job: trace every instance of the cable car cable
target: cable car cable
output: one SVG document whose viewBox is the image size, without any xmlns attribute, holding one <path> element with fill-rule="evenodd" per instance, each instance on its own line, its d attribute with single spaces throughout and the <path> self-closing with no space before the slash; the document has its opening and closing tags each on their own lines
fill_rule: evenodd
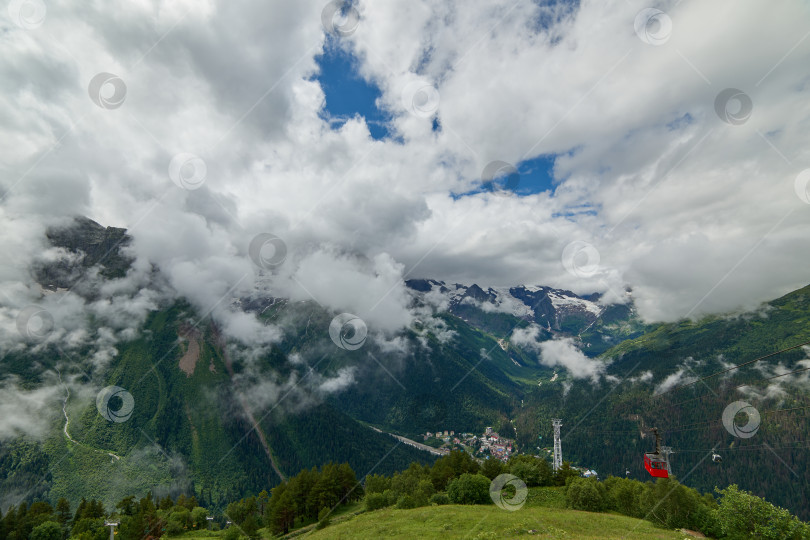
<svg viewBox="0 0 810 540">
<path fill-rule="evenodd" d="M 722 423 L 722 420 L 706 420 L 690 424 L 686 424 L 674 426 L 670 428 L 658 428 L 663 432 L 670 432 L 685 431 L 697 429 L 701 429 L 708 426 Z M 625 430 L 600 430 L 598 431 L 585 429 L 579 431 L 585 431 L 594 434 L 631 433 L 643 431 L 640 428 Z M 779 413 L 810 409 L 810 405 L 807 406 L 777 409 L 773 409 L 760 412 L 760 415 Z"/>
<path fill-rule="evenodd" d="M 772 446 L 766 443 L 759 445 L 748 445 L 728 448 L 721 450 L 724 453 L 732 451 L 747 450 L 762 450 L 769 449 L 773 450 L 788 449 L 803 450 L 810 449 L 810 446 L 786 446 L 792 444 L 802 444 L 806 443 L 810 444 L 810 440 L 806 440 L 804 441 L 794 441 L 782 446 Z M 685 450 L 678 449 L 675 453 L 687 453 L 708 452 L 714 449 L 683 449 Z"/>
<path fill-rule="evenodd" d="M 742 387 L 755 385 L 759 382 L 771 380 L 806 371 L 810 371 L 810 367 L 807 367 L 788 372 L 783 374 L 761 378 L 751 382 L 738 385 L 723 391 L 728 392 Z M 677 407 L 690 402 L 705 398 L 711 394 L 704 394 L 700 396 L 674 404 L 666 405 L 670 407 Z"/>
<path fill-rule="evenodd" d="M 760 357 L 709 375 L 686 384 L 675 387 L 652 397 L 658 399 L 671 392 L 685 388 L 706 380 L 752 364 L 771 357 L 808 345 L 810 345 L 810 341 L 808 341 L 803 343 L 765 355 Z"/>
</svg>

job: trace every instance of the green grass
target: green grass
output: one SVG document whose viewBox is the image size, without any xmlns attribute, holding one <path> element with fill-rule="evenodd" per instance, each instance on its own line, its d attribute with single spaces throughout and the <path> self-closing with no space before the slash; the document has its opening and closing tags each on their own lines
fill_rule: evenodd
<svg viewBox="0 0 810 540">
<path fill-rule="evenodd" d="M 682 539 L 691 537 L 680 532 L 658 529 L 646 521 L 615 514 L 583 512 L 565 508 L 565 488 L 555 487 L 530 487 L 524 507 L 516 512 L 509 512 L 493 506 L 465 506 L 455 505 L 423 507 L 411 510 L 398 510 L 391 508 L 365 513 L 363 501 L 341 506 L 330 516 L 332 524 L 320 531 L 315 530 L 315 522 L 309 523 L 290 532 L 285 538 L 342 539 L 365 538 L 464 538 L 477 539 L 531 537 L 543 538 L 642 539 Z M 223 532 L 195 531 L 186 533 L 179 537 L 183 540 L 198 540 L 221 536 Z M 259 533 L 263 539 L 276 538 L 263 528 Z"/>
<path fill-rule="evenodd" d="M 515 512 L 506 511 L 494 506 L 469 506 L 450 505 L 426 507 L 408 510 L 385 509 L 361 514 L 353 518 L 306 535 L 309 539 L 419 538 L 459 538 L 484 539 L 530 537 L 545 538 L 612 539 L 683 539 L 685 535 L 679 532 L 657 529 L 649 522 L 619 515 L 594 513 L 551 508 L 526 506 Z"/>
<path fill-rule="evenodd" d="M 182 535 L 173 537 L 174 538 L 178 538 L 184 540 L 195 540 L 202 539 L 219 538 L 223 536 L 223 531 L 197 530 L 199 531 L 192 531 L 183 533 Z"/>
<path fill-rule="evenodd" d="M 525 507 L 540 507 L 566 509 L 566 502 L 565 487 L 536 487 L 534 488 L 529 488 L 529 492 L 525 503 Z"/>
</svg>

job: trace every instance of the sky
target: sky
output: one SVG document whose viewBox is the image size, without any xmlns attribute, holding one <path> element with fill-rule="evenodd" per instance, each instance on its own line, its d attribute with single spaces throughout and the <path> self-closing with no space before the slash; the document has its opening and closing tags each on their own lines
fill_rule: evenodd
<svg viewBox="0 0 810 540">
<path fill-rule="evenodd" d="M 583 293 L 603 292 L 605 302 L 621 300 L 628 288 L 640 315 L 650 322 L 750 308 L 808 284 L 810 215 L 810 6 L 805 2 L 639 2 L 632 0 L 571 2 L 395 0 L 344 4 L 315 1 L 134 1 L 126 3 L 12 0 L 0 17 L 0 178 L 0 320 L 9 327 L 21 307 L 44 300 L 29 271 L 33 261 L 61 256 L 45 246 L 44 229 L 79 214 L 130 231 L 136 270 L 110 294 L 127 289 L 126 306 L 66 300 L 48 304 L 59 326 L 66 326 L 70 306 L 107 314 L 121 332 L 156 306 L 163 291 L 142 292 L 150 268 L 159 268 L 172 295 L 187 297 L 201 313 L 221 314 L 226 329 L 243 341 L 260 343 L 278 338 L 245 316 L 222 313 L 230 298 L 254 292 L 317 302 L 330 309 L 357 314 L 386 333 L 411 324 L 404 279 L 429 278 L 484 286 L 545 285 Z"/>
</svg>

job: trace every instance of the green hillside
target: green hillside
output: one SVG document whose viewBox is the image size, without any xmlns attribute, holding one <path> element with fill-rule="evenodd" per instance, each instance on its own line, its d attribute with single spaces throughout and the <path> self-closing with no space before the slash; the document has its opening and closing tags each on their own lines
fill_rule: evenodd
<svg viewBox="0 0 810 540">
<path fill-rule="evenodd" d="M 228 343 L 215 324 L 181 301 L 154 310 L 135 339 L 115 344 L 118 352 L 106 371 L 93 375 L 92 387 L 119 386 L 131 393 L 136 406 L 127 422 L 109 422 L 99 414 L 92 395 L 71 395 L 65 405 L 71 440 L 64 434 L 64 416 L 55 413 L 52 429 L 42 443 L 18 438 L 0 448 L 0 488 L 2 504 L 38 497 L 54 501 L 63 496 L 75 504 L 83 496 L 111 503 L 125 494 L 193 492 L 203 504 L 214 505 L 278 485 L 281 477 L 331 461 L 348 463 L 360 474 L 400 471 L 413 461 L 429 463 L 436 459 L 373 428 L 420 440 L 423 432 L 441 430 L 480 433 L 489 425 L 510 435 L 515 427 L 518 451 L 542 454 L 552 441 L 551 418 L 563 418 L 563 454 L 575 464 L 607 474 L 645 478 L 640 456 L 652 448 L 647 428 L 660 427 L 666 444 L 674 448 L 673 472 L 681 481 L 705 491 L 735 483 L 806 518 L 810 517 L 810 460 L 803 442 L 810 427 L 804 408 L 810 404 L 806 387 L 793 380 L 767 399 L 732 388 L 750 382 L 750 390 L 765 396 L 760 367 L 781 364 L 784 371 L 796 369 L 806 355 L 801 349 L 655 399 L 652 392 L 666 377 L 679 374 L 686 381 L 810 339 L 810 285 L 769 303 L 754 312 L 648 326 L 641 323 L 631 306 L 612 306 L 587 325 L 575 315 L 557 320 L 557 327 L 540 330 L 538 340 L 575 337 L 584 354 L 605 365 L 605 376 L 595 383 L 565 369 L 543 366 L 536 350 L 510 343 L 511 332 L 530 323 L 510 314 L 485 311 L 470 304 L 437 315 L 431 326 L 418 322 L 397 336 L 402 348 L 385 349 L 370 339 L 357 351 L 342 350 L 332 343 L 327 330 L 334 314 L 313 303 L 271 299 L 245 300 L 241 308 L 283 329 L 283 339 L 253 355 L 238 343 Z M 73 352 L 66 363 L 61 351 L 44 347 L 31 354 L 12 350 L 3 360 L 3 368 L 29 390 L 45 382 L 42 373 L 62 365 L 65 377 L 94 373 L 90 349 Z M 719 422 L 725 405 L 746 396 L 765 416 L 755 439 L 743 440 L 731 436 Z M 67 246 L 104 246 L 122 232 L 97 228 L 60 241 Z M 313 380 L 332 378 L 349 369 L 354 381 L 334 394 L 319 394 Z M 73 267 L 51 275 L 58 282 L 76 278 Z M 722 466 L 705 461 L 713 449 L 723 455 Z"/>
<path fill-rule="evenodd" d="M 305 536 L 314 539 L 418 538 L 457 538 L 484 539 L 529 537 L 534 538 L 623 539 L 633 540 L 672 539 L 682 540 L 691 537 L 680 532 L 657 529 L 650 522 L 619 515 L 601 514 L 572 510 L 535 507 L 525 507 L 515 512 L 508 512 L 493 506 L 474 506 L 449 505 L 418 508 L 409 510 L 386 509 L 362 514 Z"/>
<path fill-rule="evenodd" d="M 641 460 L 643 452 L 652 450 L 653 443 L 646 429 L 655 426 L 662 430 L 665 444 L 673 447 L 673 472 L 682 482 L 708 492 L 716 485 L 737 484 L 807 519 L 810 515 L 810 455 L 805 444 L 810 427 L 807 373 L 762 382 L 763 377 L 772 377 L 778 363 L 782 374 L 808 366 L 797 363 L 808 356 L 801 348 L 666 394 L 660 398 L 653 397 L 655 387 L 667 377 L 681 371 L 682 378 L 675 386 L 810 340 L 810 286 L 763 305 L 755 312 L 661 325 L 640 337 L 626 341 L 607 351 L 603 357 L 610 364 L 606 373 L 614 377 L 612 381 L 603 380 L 597 385 L 577 380 L 567 391 L 559 385 L 543 385 L 530 393 L 516 419 L 519 443 L 535 446 L 538 435 L 546 441 L 552 439 L 551 417 L 563 418 L 563 452 L 566 459 L 597 470 L 602 477 L 609 474 L 623 476 L 628 469 L 633 478 L 646 477 Z M 723 409 L 733 401 L 746 399 L 762 413 L 761 425 L 753 439 L 743 439 L 732 436 L 721 423 Z M 722 455 L 723 464 L 715 464 L 709 459 L 713 448 Z M 780 390 L 766 397 L 769 384 L 781 383 Z M 639 380 L 648 371 L 652 378 Z M 796 409 L 780 414 L 779 409 Z M 736 389 L 747 382 L 750 386 Z"/>
</svg>

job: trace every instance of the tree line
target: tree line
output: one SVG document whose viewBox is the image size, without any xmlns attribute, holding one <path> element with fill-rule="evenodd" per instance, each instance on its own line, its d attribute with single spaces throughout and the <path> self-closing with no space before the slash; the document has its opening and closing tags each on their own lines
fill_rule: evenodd
<svg viewBox="0 0 810 540">
<path fill-rule="evenodd" d="M 670 529 L 689 528 L 716 538 L 741 539 L 748 538 L 810 540 L 810 527 L 787 511 L 733 485 L 704 495 L 672 478 L 659 478 L 656 482 L 613 477 L 600 481 L 595 478 L 583 478 L 565 461 L 559 471 L 553 471 L 547 460 L 536 456 L 514 455 L 505 463 L 491 458 L 480 463 L 464 451 L 454 451 L 429 465 L 414 462 L 406 469 L 391 475 L 369 474 L 359 483 L 353 469 L 347 464 L 329 463 L 320 468 L 305 469 L 272 489 L 230 503 L 222 514 L 209 524 L 209 510 L 199 506 L 196 497 L 181 495 L 175 500 L 168 496 L 154 500 L 151 493 L 140 499 L 131 496 L 122 499 L 109 514 L 100 501 L 83 499 L 73 513 L 66 498 L 59 499 L 54 508 L 46 501 L 24 502 L 0 515 L 0 537 L 12 540 L 64 540 L 68 538 L 87 540 L 107 540 L 109 533 L 106 521 L 119 521 L 117 540 L 148 540 L 166 535 L 175 536 L 190 530 L 227 527 L 222 536 L 227 540 L 259 537 L 259 530 L 266 527 L 272 534 L 285 534 L 296 528 L 314 524 L 318 528 L 328 526 L 332 514 L 342 506 L 362 500 L 362 512 L 388 507 L 407 509 L 431 505 L 460 504 L 491 504 L 490 487 L 493 479 L 505 472 L 518 477 L 529 487 L 556 487 L 564 493 L 566 505 L 572 509 L 596 512 L 614 512 L 650 521 L 657 526 Z M 511 491 L 503 494 L 507 500 L 515 494 Z"/>
<path fill-rule="evenodd" d="M 64 498 L 60 498 L 54 507 L 46 501 L 24 502 L 9 508 L 4 516 L 0 511 L 0 538 L 11 540 L 63 540 L 67 538 L 85 540 L 108 540 L 109 528 L 105 523 L 118 522 L 116 540 L 147 540 L 165 535 L 176 535 L 188 530 L 208 528 L 208 510 L 199 506 L 194 496 L 188 497 L 182 494 L 175 500 L 168 496 L 157 500 L 149 493 L 140 499 L 129 495 L 118 502 L 109 513 L 101 501 L 82 499 L 75 511 L 71 512 L 70 503 Z"/>
</svg>

